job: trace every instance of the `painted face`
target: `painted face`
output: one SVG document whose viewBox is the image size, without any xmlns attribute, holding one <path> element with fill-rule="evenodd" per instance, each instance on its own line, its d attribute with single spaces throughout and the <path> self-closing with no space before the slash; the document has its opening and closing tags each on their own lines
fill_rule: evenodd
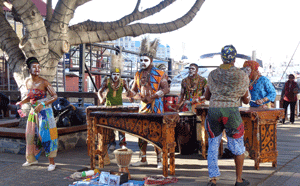
<svg viewBox="0 0 300 186">
<path fill-rule="evenodd" d="M 193 76 L 196 75 L 197 71 L 196 67 L 192 65 L 192 66 L 189 67 L 189 76 Z"/>
<path fill-rule="evenodd" d="M 38 76 L 39 75 L 40 75 L 41 68 L 40 67 L 39 63 L 32 63 L 30 67 L 30 74 Z"/>
<path fill-rule="evenodd" d="M 141 56 L 140 61 L 140 65 L 142 69 L 144 69 L 148 68 L 151 63 L 151 59 L 147 56 Z"/>
<path fill-rule="evenodd" d="M 120 73 L 112 73 L 111 76 L 112 80 L 115 82 L 119 80 L 120 78 Z"/>
<path fill-rule="evenodd" d="M 255 80 L 260 73 L 258 70 L 253 70 L 255 71 L 251 71 L 249 78 L 249 79 L 254 80 Z"/>
</svg>

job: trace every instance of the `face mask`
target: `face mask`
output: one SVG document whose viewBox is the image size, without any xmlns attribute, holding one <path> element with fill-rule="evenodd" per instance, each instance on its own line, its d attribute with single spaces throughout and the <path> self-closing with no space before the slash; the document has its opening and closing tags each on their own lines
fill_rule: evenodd
<svg viewBox="0 0 300 186">
<path fill-rule="evenodd" d="M 120 79 L 120 73 L 112 73 L 111 75 L 112 81 L 116 82 L 117 81 Z"/>
<path fill-rule="evenodd" d="M 151 63 L 151 61 L 149 57 L 147 56 L 141 56 L 140 61 L 140 66 L 143 70 L 144 69 L 148 68 Z"/>
<path fill-rule="evenodd" d="M 195 66 L 190 66 L 189 69 L 189 76 L 193 76 L 197 73 L 196 68 Z"/>
<path fill-rule="evenodd" d="M 40 70 L 40 65 L 37 63 L 33 63 L 32 65 L 31 63 L 30 74 L 34 75 L 38 75 L 37 76 L 40 74 L 41 68 Z"/>
</svg>

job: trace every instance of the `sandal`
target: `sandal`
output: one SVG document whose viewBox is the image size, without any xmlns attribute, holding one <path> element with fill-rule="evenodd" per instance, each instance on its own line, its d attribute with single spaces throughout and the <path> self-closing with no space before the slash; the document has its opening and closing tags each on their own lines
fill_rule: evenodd
<svg viewBox="0 0 300 186">
<path fill-rule="evenodd" d="M 212 179 L 208 182 L 207 186 L 216 186 L 216 184 L 212 182 L 212 180 L 216 180 L 216 181 L 218 180 L 214 178 Z"/>
<path fill-rule="evenodd" d="M 237 182 L 236 181 L 235 186 L 246 186 L 250 185 L 250 182 L 247 180 L 243 179 L 242 178 L 243 182 Z"/>
</svg>

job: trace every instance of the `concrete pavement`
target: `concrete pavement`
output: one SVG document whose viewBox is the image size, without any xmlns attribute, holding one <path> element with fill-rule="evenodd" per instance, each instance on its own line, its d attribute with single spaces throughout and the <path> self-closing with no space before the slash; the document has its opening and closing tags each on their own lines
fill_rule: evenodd
<svg viewBox="0 0 300 186">
<path fill-rule="evenodd" d="M 55 171 L 51 172 L 47 172 L 48 161 L 46 157 L 42 156 L 39 160 L 39 164 L 28 167 L 21 166 L 25 161 L 24 155 L 20 155 L 5 153 L 0 153 L 0 185 L 11 186 L 28 185 L 45 186 L 64 185 L 66 186 L 72 183 L 72 181 L 64 178 L 77 171 L 89 168 L 89 157 L 87 154 L 86 146 L 82 146 L 68 151 L 59 152 L 55 160 L 57 167 Z M 254 170 L 254 160 L 249 159 L 245 159 L 243 177 L 249 180 L 253 186 L 285 185 L 294 186 L 300 185 L 300 120 L 297 118 L 295 124 L 278 124 L 277 131 L 277 147 L 279 152 L 278 159 L 278 165 L 275 169 L 271 163 L 260 163 L 260 170 Z M 169 185 L 181 185 L 202 186 L 206 185 L 208 180 L 207 161 L 197 154 L 189 155 L 181 155 L 177 153 L 175 161 L 176 167 L 176 171 L 175 176 L 179 179 L 178 183 Z M 162 175 L 162 170 L 156 169 L 156 158 L 153 146 L 148 144 L 148 154 L 147 156 L 149 165 L 145 167 L 129 167 L 132 179 L 136 180 L 140 180 L 148 175 Z M 225 186 L 234 185 L 235 181 L 235 169 L 233 159 L 219 159 L 219 164 L 221 172 L 221 176 L 217 186 L 223 185 Z M 126 134 L 128 147 L 134 151 L 132 162 L 138 161 L 139 153 L 137 143 L 137 138 Z M 107 170 L 117 171 L 118 169 L 114 158 L 110 165 L 101 170 L 109 171 Z"/>
</svg>

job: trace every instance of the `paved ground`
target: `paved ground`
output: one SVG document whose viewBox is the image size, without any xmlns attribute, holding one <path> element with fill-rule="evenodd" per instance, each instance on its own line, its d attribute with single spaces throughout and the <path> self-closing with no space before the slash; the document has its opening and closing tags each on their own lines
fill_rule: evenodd
<svg viewBox="0 0 300 186">
<path fill-rule="evenodd" d="M 39 164 L 28 167 L 21 166 L 25 161 L 24 155 L 19 155 L 4 153 L 0 153 L 0 185 L 16 186 L 23 185 L 50 186 L 63 185 L 67 186 L 73 182 L 65 178 L 75 172 L 89 167 L 89 157 L 87 154 L 86 147 L 79 147 L 75 149 L 58 153 L 58 157 L 55 159 L 57 166 L 56 170 L 52 172 L 47 172 L 48 161 L 43 155 L 40 159 Z M 245 159 L 243 177 L 249 180 L 253 186 L 269 186 L 273 185 L 288 186 L 296 186 L 300 185 L 300 120 L 296 120 L 295 124 L 278 124 L 278 150 L 279 152 L 277 168 L 273 168 L 270 163 L 260 163 L 260 170 L 254 170 L 254 161 L 250 159 Z M 180 185 L 203 186 L 207 184 L 208 175 L 207 168 L 207 161 L 197 154 L 189 155 L 181 155 L 176 153 L 176 177 L 180 180 L 175 185 Z M 156 159 L 154 153 L 153 146 L 149 145 L 148 162 L 149 166 L 140 168 L 130 167 L 129 169 L 134 180 L 139 180 L 148 175 L 161 175 L 163 171 L 156 169 Z M 235 169 L 233 159 L 220 159 L 219 164 L 221 171 L 221 177 L 217 184 L 226 186 L 234 185 L 235 181 Z M 132 162 L 138 161 L 137 138 L 127 135 L 128 147 L 134 151 Z M 107 171 L 110 170 L 117 171 L 118 168 L 113 158 L 111 165 L 105 167 L 103 170 Z"/>
</svg>

